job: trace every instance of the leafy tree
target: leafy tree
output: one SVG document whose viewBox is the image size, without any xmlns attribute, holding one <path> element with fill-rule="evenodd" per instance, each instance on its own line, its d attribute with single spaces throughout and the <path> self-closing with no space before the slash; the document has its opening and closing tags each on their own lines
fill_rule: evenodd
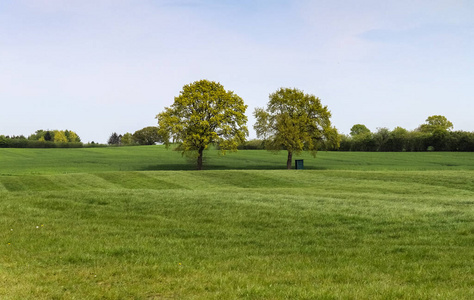
<svg viewBox="0 0 474 300">
<path fill-rule="evenodd" d="M 77 134 L 74 131 L 66 130 L 65 129 L 64 133 L 67 138 L 68 142 L 80 142 L 81 140 Z"/>
<path fill-rule="evenodd" d="M 404 136 L 405 138 L 408 133 L 408 130 L 399 126 L 395 128 L 394 129 L 391 133 L 392 136 L 403 138 Z"/>
<path fill-rule="evenodd" d="M 390 132 L 389 137 L 390 151 L 407 151 L 407 140 L 409 133 L 405 128 L 400 127 L 396 127 L 393 131 Z"/>
<path fill-rule="evenodd" d="M 66 137 L 69 143 L 70 139 L 69 141 L 70 134 L 70 131 L 66 129 L 64 132 L 64 134 Z"/>
<path fill-rule="evenodd" d="M 441 128 L 436 128 L 431 134 L 427 140 L 431 149 L 438 151 L 449 151 L 448 146 L 448 145 L 450 138 L 450 134 L 451 133 L 446 130 Z"/>
<path fill-rule="evenodd" d="M 364 125 L 362 124 L 356 124 L 354 125 L 353 125 L 350 131 L 350 135 L 353 136 L 355 136 L 363 134 L 368 134 L 372 132 Z"/>
<path fill-rule="evenodd" d="M 414 130 L 409 132 L 406 138 L 407 150 L 408 151 L 417 152 L 422 151 L 426 151 L 427 149 L 427 143 L 426 141 L 429 135 L 420 131 L 416 130 Z"/>
<path fill-rule="evenodd" d="M 0 148 L 5 148 L 9 146 L 10 139 L 4 135 L 0 135 Z"/>
<path fill-rule="evenodd" d="M 351 151 L 376 151 L 377 147 L 381 146 L 383 139 L 383 135 L 381 135 L 373 134 L 365 125 L 361 124 L 356 124 L 351 127 L 350 134 L 350 142 L 351 146 L 350 147 Z M 377 135 L 379 141 L 376 141 L 376 135 Z M 344 143 L 348 142 L 346 140 Z"/>
<path fill-rule="evenodd" d="M 340 151 L 351 151 L 352 145 L 352 138 L 350 135 L 340 134 L 339 141 L 340 139 L 340 145 L 338 149 Z"/>
<path fill-rule="evenodd" d="M 54 131 L 54 142 L 63 143 L 67 143 L 68 141 L 68 140 L 64 132 L 65 131 L 56 131 L 58 130 Z"/>
<path fill-rule="evenodd" d="M 331 114 L 327 107 L 322 105 L 320 99 L 312 95 L 307 94 L 297 89 L 281 88 L 275 92 L 269 95 L 269 100 L 266 110 L 263 108 L 256 108 L 254 114 L 256 121 L 254 128 L 258 136 L 265 140 L 265 146 L 267 150 L 277 151 L 284 149 L 288 151 L 287 164 L 287 168 L 291 170 L 292 155 L 299 153 L 304 150 L 310 151 L 314 157 L 318 149 L 322 145 L 337 147 L 339 146 L 340 137 L 335 128 L 331 126 L 330 118 Z"/>
<path fill-rule="evenodd" d="M 66 130 L 54 130 L 50 131 L 50 130 L 46 131 L 42 130 L 37 130 L 35 133 L 28 136 L 28 140 L 33 141 L 38 141 L 43 142 L 47 141 L 63 143 L 80 143 L 81 141 L 79 137 L 74 131 Z"/>
<path fill-rule="evenodd" d="M 425 124 L 420 125 L 419 130 L 422 132 L 433 133 L 436 131 L 450 131 L 453 127 L 453 123 L 447 120 L 447 118 L 443 116 L 439 115 L 434 115 L 429 117 L 428 117 Z"/>
<path fill-rule="evenodd" d="M 34 133 L 36 134 L 32 134 L 27 138 L 30 140 L 40 140 L 43 136 L 44 138 L 44 136 L 46 132 L 43 130 L 38 130 Z M 44 139 L 43 140 L 44 142 Z"/>
<path fill-rule="evenodd" d="M 425 133 L 429 135 L 426 140 L 431 151 L 435 150 L 438 151 L 447 151 L 449 142 L 449 132 L 453 127 L 453 123 L 449 121 L 446 117 L 439 115 L 434 115 L 428 117 L 425 124 L 420 125 L 418 129 L 420 132 Z"/>
<path fill-rule="evenodd" d="M 354 151 L 376 151 L 377 149 L 377 143 L 374 137 L 374 133 L 368 132 L 370 133 L 363 133 L 356 135 L 352 137 L 352 141 L 351 150 Z"/>
<path fill-rule="evenodd" d="M 122 145 L 131 145 L 135 144 L 135 142 L 133 138 L 133 136 L 132 134 L 127 132 L 128 133 L 125 133 L 122 137 L 121 141 Z"/>
<path fill-rule="evenodd" d="M 174 103 L 157 116 L 160 135 L 167 146 L 172 142 L 179 144 L 177 148 L 184 154 L 189 153 L 195 154 L 197 158 L 197 169 L 202 171 L 203 163 L 203 151 L 213 144 L 217 144 L 223 154 L 227 150 L 236 151 L 239 144 L 244 142 L 248 132 L 246 125 L 247 119 L 245 113 L 247 106 L 239 96 L 230 91 L 226 91 L 220 83 L 206 80 L 201 80 L 184 86 L 179 96 L 174 98 Z"/>
<path fill-rule="evenodd" d="M 46 131 L 42 137 L 43 137 L 44 141 L 53 141 L 54 137 L 54 133 L 52 133 L 52 132 L 48 130 L 49 131 Z"/>
<path fill-rule="evenodd" d="M 143 145 L 153 145 L 156 143 L 161 142 L 161 138 L 159 134 L 158 127 L 154 126 L 150 126 L 136 131 L 133 135 L 133 140 L 137 142 L 138 144 Z M 123 142 L 123 138 L 122 136 L 122 140 Z"/>
<path fill-rule="evenodd" d="M 387 146 L 390 136 L 390 132 L 388 128 L 377 128 L 377 132 L 373 135 L 373 137 L 375 141 L 376 147 L 376 151 L 390 151 Z"/>
<path fill-rule="evenodd" d="M 119 145 L 120 143 L 121 137 L 115 132 L 113 132 L 109 138 L 108 140 L 108 144 L 111 145 Z"/>
<path fill-rule="evenodd" d="M 451 133 L 450 150 L 453 151 L 474 151 L 474 132 L 456 131 L 452 132 Z"/>
</svg>

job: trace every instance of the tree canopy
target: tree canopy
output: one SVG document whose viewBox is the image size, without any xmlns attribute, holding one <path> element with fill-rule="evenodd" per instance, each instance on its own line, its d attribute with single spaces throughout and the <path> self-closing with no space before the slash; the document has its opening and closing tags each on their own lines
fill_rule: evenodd
<svg viewBox="0 0 474 300">
<path fill-rule="evenodd" d="M 68 130 L 48 130 L 46 131 L 42 130 L 38 130 L 33 134 L 31 134 L 28 138 L 28 140 L 36 141 L 35 140 L 44 142 L 45 141 L 49 141 L 59 143 L 77 143 L 81 142 L 81 140 L 78 135 L 74 131 Z"/>
<path fill-rule="evenodd" d="M 364 125 L 362 124 L 356 124 L 354 125 L 353 125 L 350 131 L 350 135 L 353 136 L 355 136 L 363 134 L 368 134 L 372 132 Z"/>
<path fill-rule="evenodd" d="M 113 132 L 110 136 L 108 140 L 108 144 L 111 145 L 120 145 L 121 141 L 121 136 L 119 135 L 115 132 Z"/>
<path fill-rule="evenodd" d="M 427 117 L 425 124 L 420 125 L 419 130 L 422 132 L 433 133 L 436 131 L 448 131 L 452 129 L 453 127 L 453 123 L 448 120 L 445 116 L 439 115 L 435 115 Z"/>
<path fill-rule="evenodd" d="M 347 151 L 474 151 L 474 132 L 458 131 L 452 131 L 453 125 L 446 117 L 439 115 L 435 115 L 427 118 L 424 124 L 422 124 L 415 130 L 408 130 L 401 127 L 396 127 L 391 131 L 386 128 L 379 128 L 376 133 L 354 135 L 351 129 L 351 136 L 341 136 L 342 140 L 340 150 Z"/>
<path fill-rule="evenodd" d="M 68 141 L 67 137 L 64 132 L 65 131 L 55 131 L 53 141 L 56 142 L 63 143 L 67 143 Z"/>
<path fill-rule="evenodd" d="M 227 150 L 236 151 L 239 144 L 244 142 L 248 132 L 246 125 L 247 119 L 245 112 L 247 108 L 242 99 L 232 91 L 226 91 L 220 83 L 206 80 L 201 80 L 184 86 L 179 96 L 175 97 L 174 102 L 170 107 L 166 107 L 164 111 L 157 115 L 160 135 L 164 143 L 168 146 L 172 143 L 178 143 L 177 150 L 187 153 L 195 154 L 197 158 L 197 169 L 202 171 L 203 163 L 203 151 L 213 144 L 217 144 L 223 153 Z"/>
<path fill-rule="evenodd" d="M 128 146 L 136 144 L 136 142 L 133 137 L 132 133 L 126 132 L 128 133 L 123 134 L 122 138 L 121 139 L 121 144 L 124 145 Z"/>
<path fill-rule="evenodd" d="M 338 147 L 339 143 L 339 135 L 335 127 L 332 126 L 330 120 L 331 114 L 327 107 L 322 105 L 320 99 L 297 89 L 282 88 L 269 95 L 269 101 L 266 109 L 262 108 L 256 108 L 254 114 L 256 121 L 254 127 L 258 137 L 265 139 L 265 146 L 267 150 L 277 151 L 284 149 L 288 151 L 287 168 L 291 170 L 292 155 L 299 153 L 304 150 L 308 150 L 315 156 L 318 148 L 322 146 L 329 147 Z"/>
<path fill-rule="evenodd" d="M 149 126 L 142 129 L 135 131 L 132 136 L 134 141 L 141 145 L 153 145 L 156 143 L 161 142 L 161 138 L 159 134 L 158 127 L 154 126 Z M 123 136 L 122 138 L 122 143 L 123 141 Z"/>
</svg>

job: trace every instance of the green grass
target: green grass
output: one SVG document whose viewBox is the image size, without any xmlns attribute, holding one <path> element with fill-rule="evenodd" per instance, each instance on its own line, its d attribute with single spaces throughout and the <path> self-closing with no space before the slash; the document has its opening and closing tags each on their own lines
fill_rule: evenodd
<svg viewBox="0 0 474 300">
<path fill-rule="evenodd" d="M 473 153 L 358 153 L 320 152 L 316 160 L 304 155 L 306 171 L 269 170 L 273 164 L 285 164 L 284 154 L 275 155 L 262 151 L 243 151 L 223 157 L 210 157 L 207 171 L 182 171 L 194 167 L 177 153 L 157 147 L 132 147 L 99 149 L 0 149 L 0 266 L 0 299 L 473 299 L 474 295 L 474 187 Z"/>
<path fill-rule="evenodd" d="M 178 151 L 167 150 L 164 146 L 141 146 L 139 147 L 84 148 L 66 149 L 0 149 L 0 175 L 32 174 L 85 173 L 111 171 L 145 171 L 168 170 L 195 170 L 195 161 L 182 156 Z M 474 153 L 452 152 L 397 152 L 387 153 L 379 152 L 375 153 L 353 152 L 328 152 L 320 151 L 315 158 L 308 154 L 297 155 L 294 159 L 304 159 L 304 168 L 310 170 L 414 170 L 474 170 Z M 286 152 L 282 151 L 276 154 L 262 150 L 245 150 L 220 156 L 216 150 L 205 151 L 205 159 L 204 168 L 208 170 L 265 170 L 286 169 Z"/>
</svg>

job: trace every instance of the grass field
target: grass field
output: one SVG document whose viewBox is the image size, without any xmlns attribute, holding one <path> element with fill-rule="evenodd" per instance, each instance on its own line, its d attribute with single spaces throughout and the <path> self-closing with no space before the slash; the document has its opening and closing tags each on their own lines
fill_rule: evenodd
<svg viewBox="0 0 474 300">
<path fill-rule="evenodd" d="M 110 171 L 146 171 L 169 170 L 196 170 L 195 161 L 182 157 L 179 152 L 168 150 L 162 146 L 141 146 L 137 147 L 87 148 L 57 149 L 0 149 L 0 175 L 38 174 L 77 173 L 86 173 Z M 374 153 L 360 152 L 329 152 L 319 151 L 315 160 L 310 154 L 304 154 L 294 157 L 294 159 L 304 159 L 304 168 L 310 170 L 436 170 L 474 170 L 474 153 L 464 152 L 378 152 Z M 276 154 L 261 150 L 248 150 L 220 155 L 214 149 L 205 153 L 205 158 L 204 168 L 208 170 L 265 170 L 286 169 L 286 152 L 282 151 Z"/>
<path fill-rule="evenodd" d="M 264 151 L 242 151 L 221 157 L 209 152 L 206 171 L 189 171 L 195 167 L 177 153 L 158 147 L 126 147 L 87 149 L 0 149 L 0 299 L 474 299 L 474 153 L 361 153 L 321 152 L 316 159 L 304 155 L 306 171 L 277 170 L 285 168 L 285 153 L 274 155 Z"/>
</svg>

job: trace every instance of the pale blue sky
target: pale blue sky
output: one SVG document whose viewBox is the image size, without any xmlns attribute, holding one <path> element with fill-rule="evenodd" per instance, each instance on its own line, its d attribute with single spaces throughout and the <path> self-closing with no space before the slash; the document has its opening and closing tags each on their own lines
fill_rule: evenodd
<svg viewBox="0 0 474 300">
<path fill-rule="evenodd" d="M 155 115 L 171 104 L 185 84 L 202 79 L 217 81 L 243 98 L 248 107 L 250 138 L 255 137 L 252 114 L 255 107 L 266 106 L 268 95 L 281 87 L 295 87 L 319 97 L 332 112 L 332 121 L 339 131 L 348 134 L 353 124 L 362 123 L 374 131 L 379 127 L 415 129 L 430 115 L 442 114 L 454 123 L 456 130 L 474 131 L 474 0 L 412 0 L 408 1 L 336 0 L 315 1 L 294 0 L 252 1 L 182 0 L 0 0 L 0 135 L 28 135 L 39 129 L 68 129 L 76 131 L 84 142 L 93 141 L 105 143 L 112 132 L 126 133 L 156 124 Z"/>
</svg>

